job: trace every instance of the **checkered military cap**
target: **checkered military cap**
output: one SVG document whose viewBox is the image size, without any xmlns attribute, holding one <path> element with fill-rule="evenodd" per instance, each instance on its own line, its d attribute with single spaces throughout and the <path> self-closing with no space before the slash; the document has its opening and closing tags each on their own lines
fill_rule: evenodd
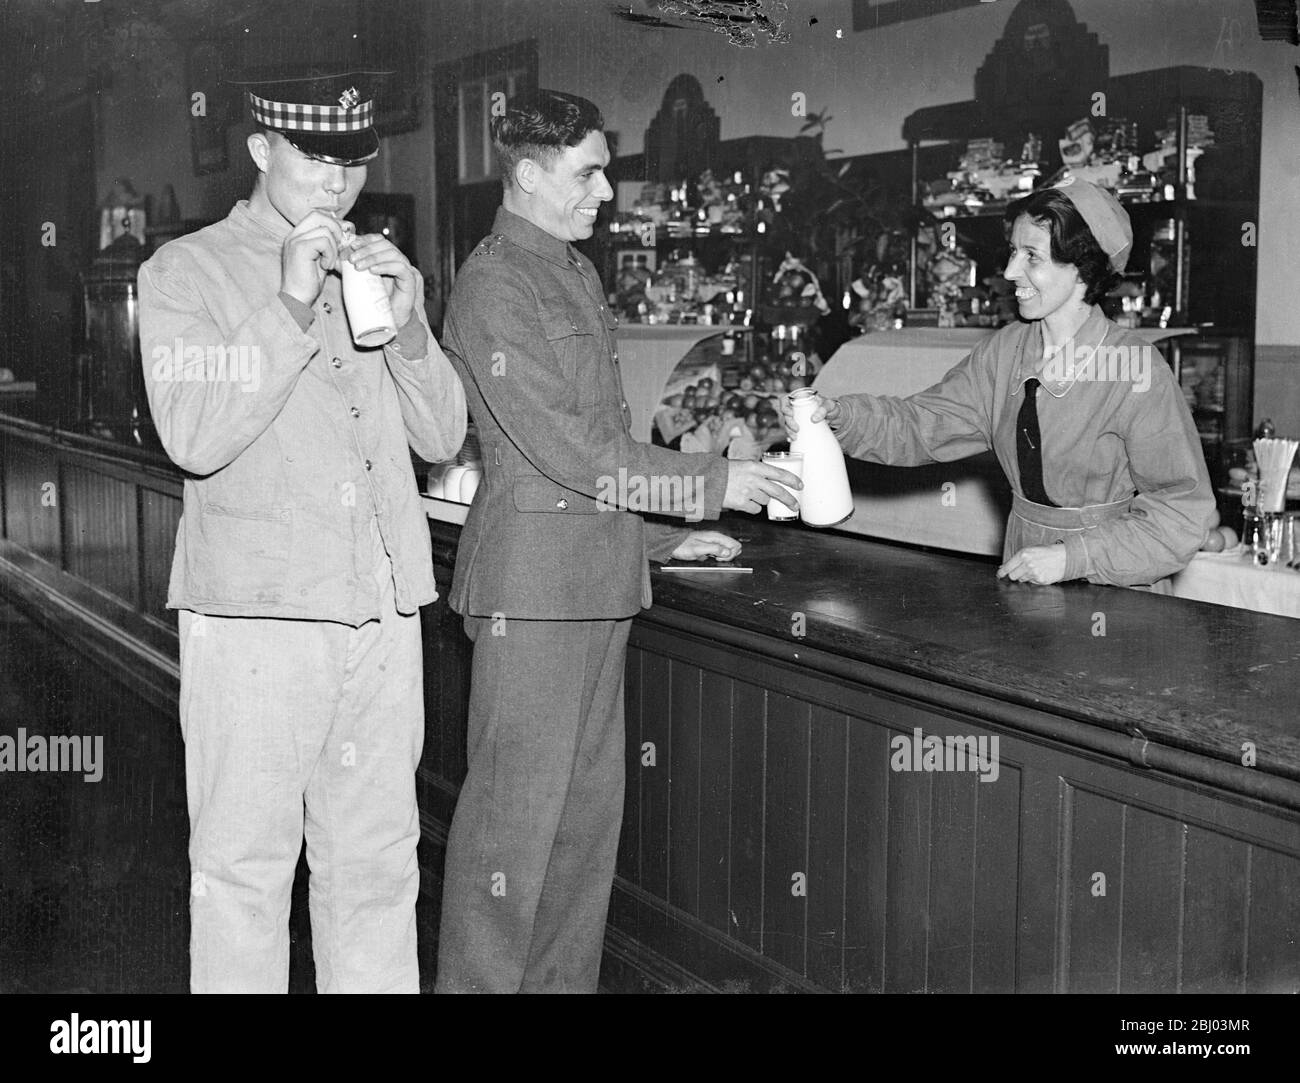
<svg viewBox="0 0 1300 1083">
<path fill-rule="evenodd" d="M 373 159 L 378 153 L 378 136 L 374 129 L 374 97 L 383 78 L 392 73 L 377 71 L 350 71 L 325 75 L 308 75 L 291 78 L 237 81 L 245 90 L 252 119 L 257 125 L 279 133 L 304 154 L 333 164 L 358 165 Z"/>
</svg>

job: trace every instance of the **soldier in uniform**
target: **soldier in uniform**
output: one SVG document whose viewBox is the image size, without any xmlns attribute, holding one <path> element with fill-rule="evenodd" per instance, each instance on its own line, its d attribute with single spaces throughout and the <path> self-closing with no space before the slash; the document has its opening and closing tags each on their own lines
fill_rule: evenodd
<svg viewBox="0 0 1300 1083">
<path fill-rule="evenodd" d="M 762 463 L 671 451 L 632 440 L 617 364 L 616 324 L 594 267 L 571 243 L 592 236 L 598 206 L 613 194 L 604 174 L 609 158 L 600 112 L 590 101 L 546 90 L 511 105 L 492 127 L 505 193 L 490 236 L 474 250 L 458 274 L 447 311 L 444 345 L 463 379 L 483 450 L 484 476 L 462 533 L 450 599 L 474 645 L 468 736 L 468 768 L 448 839 L 437 982 L 438 991 L 595 991 L 624 799 L 623 671 L 631 618 L 651 601 L 647 559 L 732 559 L 741 546 L 725 534 L 645 521 L 638 512 L 650 511 L 684 520 L 715 519 L 723 507 L 753 512 L 801 484 L 793 475 Z"/>
<path fill-rule="evenodd" d="M 250 85 L 247 95 L 257 129 L 246 142 L 258 174 L 252 194 L 219 223 L 164 245 L 139 271 L 141 344 L 152 415 L 167 453 L 188 474 L 167 602 L 180 613 L 181 711 L 191 832 L 191 987 L 196 992 L 287 990 L 290 892 L 305 830 L 317 988 L 323 992 L 418 991 L 414 905 L 418 890 L 415 772 L 424 733 L 419 607 L 435 600 L 429 536 L 407 447 L 433 462 L 452 457 L 462 444 L 466 419 L 463 386 L 427 327 L 421 277 L 393 244 L 379 235 L 357 236 L 345 258 L 385 280 L 398 334 L 387 346 L 354 347 L 336 273 L 348 215 L 378 149 L 369 72 Z"/>
</svg>

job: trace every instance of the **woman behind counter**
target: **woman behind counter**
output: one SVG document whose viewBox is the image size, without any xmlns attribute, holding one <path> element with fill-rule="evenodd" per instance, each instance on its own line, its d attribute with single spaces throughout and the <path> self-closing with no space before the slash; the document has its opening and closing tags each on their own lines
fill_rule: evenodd
<svg viewBox="0 0 1300 1083">
<path fill-rule="evenodd" d="M 862 394 L 821 399 L 812 420 L 825 417 L 848 455 L 876 463 L 901 466 L 955 460 L 993 448 L 1014 492 L 998 576 L 1042 585 L 1086 577 L 1090 582 L 1125 586 L 1148 585 L 1185 567 L 1218 518 L 1195 425 L 1169 366 L 1151 345 L 1107 319 L 1097 304 L 1126 263 L 1133 239 L 1128 214 L 1109 192 L 1074 178 L 1013 203 L 1007 209 L 1011 255 L 1003 276 L 1015 284 L 1021 322 L 1005 327 L 981 343 L 935 386 L 903 399 Z M 796 429 L 786 400 L 783 415 L 788 432 Z"/>
</svg>

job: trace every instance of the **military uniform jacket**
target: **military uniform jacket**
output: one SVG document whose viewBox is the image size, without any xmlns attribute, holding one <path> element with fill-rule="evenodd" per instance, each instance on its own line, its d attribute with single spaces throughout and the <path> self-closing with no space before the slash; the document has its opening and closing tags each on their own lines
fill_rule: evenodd
<svg viewBox="0 0 1300 1083">
<path fill-rule="evenodd" d="M 470 411 L 478 427 L 485 472 L 463 529 L 449 602 L 457 612 L 479 616 L 497 614 L 524 619 L 615 619 L 630 616 L 651 602 L 647 559 L 666 559 L 689 531 L 685 526 L 644 521 L 641 511 L 683 519 L 716 519 L 721 509 L 729 470 L 725 459 L 707 454 L 686 454 L 634 441 L 618 372 L 614 317 L 606 304 L 594 265 L 571 246 L 502 207 L 491 233 L 470 255 L 456 278 L 445 320 L 443 347 L 464 381 Z"/>
<path fill-rule="evenodd" d="M 337 275 L 329 274 L 313 307 L 279 294 L 281 250 L 290 227 L 281 217 L 265 218 L 240 201 L 225 220 L 163 246 L 139 271 L 142 362 L 152 415 L 164 448 L 187 475 L 167 606 L 213 615 L 328 620 L 356 626 L 380 616 L 380 598 L 374 577 L 371 520 L 376 520 L 392 566 L 398 612 L 409 613 L 436 598 L 428 530 L 407 447 L 433 462 L 453 457 L 463 441 L 467 413 L 461 382 L 435 341 L 419 306 L 392 344 L 361 350 L 351 340 Z"/>
</svg>

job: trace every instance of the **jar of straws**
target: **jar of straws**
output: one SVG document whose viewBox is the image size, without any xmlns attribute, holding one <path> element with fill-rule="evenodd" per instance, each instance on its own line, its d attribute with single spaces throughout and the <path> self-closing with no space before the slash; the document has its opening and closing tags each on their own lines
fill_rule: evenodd
<svg viewBox="0 0 1300 1083">
<path fill-rule="evenodd" d="M 1255 456 L 1259 472 L 1258 495 L 1258 525 L 1254 533 L 1253 550 L 1256 562 L 1262 565 L 1276 563 L 1283 558 L 1286 518 L 1285 513 L 1287 485 L 1291 464 L 1300 443 L 1294 440 L 1271 438 L 1259 438 L 1254 441 Z"/>
</svg>

